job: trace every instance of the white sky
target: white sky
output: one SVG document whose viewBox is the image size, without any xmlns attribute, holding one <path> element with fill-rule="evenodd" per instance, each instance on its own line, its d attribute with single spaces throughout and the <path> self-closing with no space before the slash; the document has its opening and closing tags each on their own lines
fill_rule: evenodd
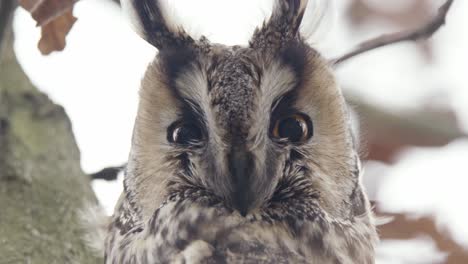
<svg viewBox="0 0 468 264">
<path fill-rule="evenodd" d="M 108 166 L 120 165 L 127 159 L 134 117 L 136 112 L 138 86 L 146 65 L 153 59 L 156 50 L 138 37 L 129 27 L 115 4 L 102 0 L 82 0 L 76 4 L 74 14 L 79 18 L 67 38 L 66 50 L 46 57 L 41 56 L 36 46 L 40 31 L 34 27 L 35 23 L 22 8 L 17 11 L 14 23 L 16 38 L 15 47 L 20 63 L 32 81 L 55 101 L 64 106 L 72 121 L 74 130 L 82 155 L 82 166 L 86 172 L 93 172 Z M 435 54 L 433 63 L 428 64 L 413 44 L 401 44 L 362 55 L 338 68 L 338 78 L 343 87 L 359 94 L 377 104 L 390 108 L 414 108 L 421 105 L 429 97 L 446 98 L 447 103 L 454 106 L 465 130 L 468 131 L 468 30 L 468 1 L 455 1 L 447 20 L 447 25 L 435 35 L 433 42 Z M 387 210 L 398 212 L 413 212 L 419 215 L 435 215 L 440 227 L 448 230 L 456 240 L 468 247 L 468 214 L 466 209 L 468 178 L 465 169 L 468 158 L 468 141 L 460 140 L 442 148 L 410 150 L 401 155 L 397 164 L 388 168 L 375 184 L 379 191 L 375 196 Z M 253 29 L 267 15 L 272 0 L 244 0 L 240 1 L 202 0 L 177 0 L 174 9 L 176 14 L 188 21 L 191 29 L 207 35 L 214 41 L 230 44 L 245 43 Z M 329 19 L 318 35 L 319 48 L 330 58 L 347 50 L 361 40 L 392 29 L 392 25 L 376 24 L 359 32 L 352 32 L 341 14 L 349 1 L 336 1 L 337 19 Z M 114 183 L 95 181 L 93 185 L 101 201 L 109 213 L 113 211 L 113 205 L 121 190 L 121 181 Z M 405 242 L 397 247 L 406 248 L 424 244 L 423 250 L 432 247 L 422 239 L 415 242 Z M 379 263 L 409 263 L 395 255 Z M 372 162 L 367 170 L 377 174 L 382 165 Z M 405 1 L 392 1 L 395 12 L 404 7 Z M 385 249 L 387 243 L 380 252 L 382 256 L 389 253 Z M 367 180 L 370 191 L 375 192 L 371 183 Z"/>
</svg>

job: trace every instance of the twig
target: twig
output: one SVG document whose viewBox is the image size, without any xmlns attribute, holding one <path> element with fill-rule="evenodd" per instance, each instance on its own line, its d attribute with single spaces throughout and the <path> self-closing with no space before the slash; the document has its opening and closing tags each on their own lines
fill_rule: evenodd
<svg viewBox="0 0 468 264">
<path fill-rule="evenodd" d="M 126 164 L 123 165 L 114 167 L 111 167 L 105 168 L 95 173 L 89 175 L 92 180 L 101 179 L 108 181 L 112 181 L 117 179 L 118 174 L 125 168 Z"/>
<path fill-rule="evenodd" d="M 441 26 L 445 24 L 445 19 L 448 12 L 454 0 L 448 0 L 440 7 L 439 7 L 437 15 L 432 19 L 420 27 L 412 30 L 407 30 L 389 34 L 385 34 L 361 43 L 353 50 L 337 58 L 331 60 L 332 65 L 336 66 L 349 59 L 353 57 L 366 52 L 374 49 L 404 41 L 416 41 L 422 39 L 427 39 L 431 37 Z"/>
</svg>

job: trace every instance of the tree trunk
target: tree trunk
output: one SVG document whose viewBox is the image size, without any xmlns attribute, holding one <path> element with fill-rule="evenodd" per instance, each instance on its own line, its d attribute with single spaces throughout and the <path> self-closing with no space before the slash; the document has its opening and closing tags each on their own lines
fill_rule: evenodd
<svg viewBox="0 0 468 264">
<path fill-rule="evenodd" d="M 62 107 L 53 103 L 47 96 L 39 91 L 32 85 L 16 60 L 13 49 L 13 37 L 11 25 L 11 18 L 14 0 L 1 0 L 0 7 L 0 77 L 0 249 L 0 263 L 61 263 L 103 263 L 102 259 L 94 256 L 81 239 L 83 231 L 78 220 L 78 212 L 83 206 L 97 202 L 90 185 L 90 181 L 80 168 L 80 154 L 73 135 L 70 121 Z M 4 19 L 7 13 L 10 19 Z M 8 7 L 10 11 L 4 12 Z"/>
</svg>

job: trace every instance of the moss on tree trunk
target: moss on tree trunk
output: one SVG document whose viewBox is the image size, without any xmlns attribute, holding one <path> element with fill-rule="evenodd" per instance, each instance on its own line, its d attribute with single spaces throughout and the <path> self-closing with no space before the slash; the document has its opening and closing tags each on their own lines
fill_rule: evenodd
<svg viewBox="0 0 468 264">
<path fill-rule="evenodd" d="M 2 41 L 2 50 L 0 54 L 0 253 L 0 263 L 103 263 L 102 259 L 94 257 L 81 239 L 82 232 L 76 213 L 88 202 L 96 203 L 96 199 L 90 185 L 89 179 L 80 168 L 80 154 L 73 135 L 70 121 L 62 107 L 52 102 L 47 96 L 36 89 L 30 82 L 18 63 L 13 52 L 11 28 L 7 28 Z"/>
</svg>

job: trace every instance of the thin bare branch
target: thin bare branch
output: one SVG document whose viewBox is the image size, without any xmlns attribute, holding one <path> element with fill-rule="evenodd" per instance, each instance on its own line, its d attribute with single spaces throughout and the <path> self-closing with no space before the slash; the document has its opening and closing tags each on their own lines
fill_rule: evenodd
<svg viewBox="0 0 468 264">
<path fill-rule="evenodd" d="M 423 39 L 427 39 L 431 37 L 441 26 L 445 24 L 446 16 L 454 0 L 447 0 L 438 10 L 437 15 L 419 28 L 411 30 L 407 30 L 389 34 L 385 34 L 361 43 L 353 50 L 337 58 L 331 60 L 332 65 L 336 66 L 349 59 L 356 56 L 361 54 L 378 48 L 397 43 L 404 41 L 415 41 Z"/>
<path fill-rule="evenodd" d="M 95 173 L 89 175 L 92 180 L 100 179 L 108 181 L 112 181 L 117 179 L 118 174 L 125 169 L 126 164 L 123 165 L 114 167 L 108 167 L 101 170 Z"/>
</svg>

